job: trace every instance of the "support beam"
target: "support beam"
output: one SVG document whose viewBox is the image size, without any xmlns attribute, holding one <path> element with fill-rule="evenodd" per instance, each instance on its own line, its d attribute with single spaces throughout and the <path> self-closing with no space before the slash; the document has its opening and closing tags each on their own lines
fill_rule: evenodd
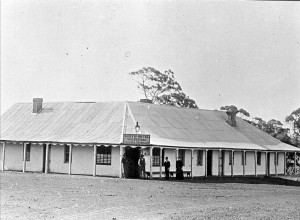
<svg viewBox="0 0 300 220">
<path fill-rule="evenodd" d="M 68 174 L 71 175 L 71 171 L 72 159 L 72 144 L 70 144 L 69 147 L 69 167 Z"/>
<path fill-rule="evenodd" d="M 221 162 L 220 164 L 221 156 L 221 150 L 219 150 L 218 153 L 218 177 L 222 176 L 221 175 L 221 170 L 220 172 L 221 168 L 220 170 L 221 166 Z"/>
<path fill-rule="evenodd" d="M 7 143 L 3 142 L 3 146 L 2 159 L 2 171 L 6 170 L 5 169 L 5 150 L 6 144 Z"/>
<path fill-rule="evenodd" d="M 160 147 L 160 179 L 162 179 L 162 162 L 164 158 L 162 158 L 162 147 Z"/>
<path fill-rule="evenodd" d="M 234 175 L 233 171 L 234 161 L 234 150 L 232 150 L 231 153 L 231 177 L 235 176 Z"/>
<path fill-rule="evenodd" d="M 255 175 L 257 178 L 257 151 L 254 151 L 254 159 L 255 171 Z"/>
<path fill-rule="evenodd" d="M 284 152 L 284 175 L 286 175 L 286 152 Z"/>
<path fill-rule="evenodd" d="M 207 177 L 207 163 L 208 165 L 207 160 L 207 148 L 205 151 L 205 177 Z"/>
<path fill-rule="evenodd" d="M 23 143 L 23 173 L 27 172 L 26 171 L 26 156 L 27 144 L 25 143 Z"/>
<path fill-rule="evenodd" d="M 94 145 L 94 155 L 92 156 L 94 156 L 93 171 L 93 175 L 95 178 L 96 174 L 96 167 L 97 153 L 97 145 Z"/>
<path fill-rule="evenodd" d="M 125 176 L 125 170 L 123 162 L 122 164 L 122 159 L 124 152 L 124 147 L 120 146 L 119 160 L 120 164 L 119 169 L 119 178 L 122 178 L 124 174 L 124 178 Z"/>
<path fill-rule="evenodd" d="M 45 155 L 46 153 L 45 160 L 45 172 L 47 175 L 49 168 L 49 145 L 51 144 L 47 143 L 46 146 L 46 150 Z"/>
<path fill-rule="evenodd" d="M 193 154 L 194 150 L 192 148 L 191 151 L 191 172 L 190 177 L 193 178 Z"/>
<path fill-rule="evenodd" d="M 245 149 L 243 152 L 243 177 L 245 177 Z"/>
<path fill-rule="evenodd" d="M 274 160 L 275 164 L 275 174 L 277 177 L 277 152 L 275 152 L 275 156 Z"/>
<path fill-rule="evenodd" d="M 265 162 L 266 176 L 270 175 L 269 174 L 268 169 L 268 152 L 265 152 Z"/>
<path fill-rule="evenodd" d="M 294 174 L 296 174 L 296 152 L 294 152 Z"/>
<path fill-rule="evenodd" d="M 150 147 L 150 179 L 154 178 L 153 177 L 152 170 L 152 164 L 153 160 L 152 162 L 153 154 L 153 147 Z"/>
</svg>

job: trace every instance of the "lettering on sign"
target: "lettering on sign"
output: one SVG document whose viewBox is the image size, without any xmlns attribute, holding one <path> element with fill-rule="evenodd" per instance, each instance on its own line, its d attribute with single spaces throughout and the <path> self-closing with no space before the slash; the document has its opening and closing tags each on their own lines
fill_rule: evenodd
<svg viewBox="0 0 300 220">
<path fill-rule="evenodd" d="M 150 145 L 150 135 L 134 134 L 124 134 L 123 137 L 123 144 L 138 145 Z"/>
</svg>

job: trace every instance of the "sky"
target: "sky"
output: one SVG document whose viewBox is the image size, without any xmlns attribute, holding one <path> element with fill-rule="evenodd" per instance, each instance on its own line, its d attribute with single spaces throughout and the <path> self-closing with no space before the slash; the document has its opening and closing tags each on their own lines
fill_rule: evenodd
<svg viewBox="0 0 300 220">
<path fill-rule="evenodd" d="M 296 2 L 289 2 L 191 1 L 176 0 L 170 1 L 123 1 L 46 0 L 42 1 L 24 0 L 3 0 L 1 4 L 1 114 L 16 102 L 31 102 L 34 97 L 42 97 L 44 102 L 61 101 L 138 101 L 143 96 L 128 73 L 146 67 L 153 67 L 163 72 L 169 69 L 173 71 L 184 92 L 192 98 L 201 109 L 218 109 L 225 105 L 235 105 L 248 111 L 252 117 L 260 117 L 267 121 L 274 118 L 283 122 L 285 117 L 300 106 L 300 5 Z"/>
</svg>

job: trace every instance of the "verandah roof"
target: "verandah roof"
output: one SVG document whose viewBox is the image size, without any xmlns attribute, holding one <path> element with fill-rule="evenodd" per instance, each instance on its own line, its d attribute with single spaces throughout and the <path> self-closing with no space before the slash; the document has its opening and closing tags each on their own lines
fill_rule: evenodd
<svg viewBox="0 0 300 220">
<path fill-rule="evenodd" d="M 300 149 L 283 143 L 241 119 L 237 118 L 237 127 L 232 127 L 226 122 L 227 116 L 225 112 L 217 111 L 194 109 L 190 109 L 133 102 L 107 102 L 89 103 L 67 102 L 55 102 L 51 103 L 43 103 L 43 109 L 37 114 L 32 114 L 32 103 L 19 103 L 14 105 L 5 113 L 1 117 L 1 140 L 12 141 L 50 142 L 73 143 L 91 143 L 122 144 L 123 119 L 125 122 L 124 133 L 135 133 L 134 127 L 136 122 L 140 124 L 142 133 L 151 135 L 151 145 L 175 147 L 194 148 L 208 148 L 228 149 L 292 151 L 299 151 Z M 126 114 L 123 113 L 126 106 Z"/>
</svg>

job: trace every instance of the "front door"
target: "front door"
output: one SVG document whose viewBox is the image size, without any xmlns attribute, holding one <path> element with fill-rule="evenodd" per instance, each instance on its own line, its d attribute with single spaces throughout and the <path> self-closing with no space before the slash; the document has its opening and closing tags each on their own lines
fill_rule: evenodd
<svg viewBox="0 0 300 220">
<path fill-rule="evenodd" d="M 128 160 L 128 165 L 127 163 L 128 169 L 128 175 L 127 173 L 128 178 L 139 178 L 139 171 L 138 162 L 140 155 L 140 148 L 138 147 L 134 148 L 127 146 L 125 149 L 126 156 Z"/>
<path fill-rule="evenodd" d="M 212 174 L 212 152 L 213 152 L 212 150 L 208 150 L 207 153 L 207 176 L 211 176 Z"/>
</svg>

